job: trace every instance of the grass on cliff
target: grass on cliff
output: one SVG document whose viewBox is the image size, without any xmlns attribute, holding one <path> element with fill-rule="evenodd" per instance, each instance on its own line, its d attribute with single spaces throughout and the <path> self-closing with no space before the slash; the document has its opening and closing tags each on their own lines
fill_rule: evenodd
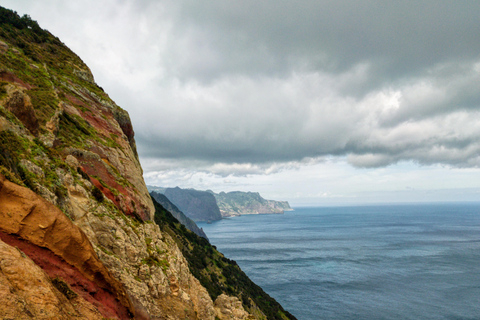
<svg viewBox="0 0 480 320">
<path fill-rule="evenodd" d="M 68 172 L 77 180 L 82 176 L 65 163 L 55 149 L 46 147 L 39 139 L 29 139 L 8 130 L 4 130 L 0 132 L 0 144 L 1 148 L 0 157 L 0 173 L 4 175 L 7 179 L 17 184 L 27 187 L 35 192 L 39 193 L 39 186 L 45 187 L 57 197 L 57 202 L 62 210 L 63 200 L 67 195 L 67 191 L 57 171 Z M 22 160 L 28 160 L 43 171 L 43 175 L 36 174 L 31 171 L 22 164 Z"/>
<path fill-rule="evenodd" d="M 70 300 L 75 298 L 78 296 L 63 279 L 56 277 L 52 279 L 51 280 L 52 284 L 68 299 Z"/>
<path fill-rule="evenodd" d="M 155 207 L 155 222 L 159 225 L 161 230 L 169 234 L 175 241 L 188 262 L 190 270 L 193 274 L 207 290 L 213 301 L 223 293 L 232 296 L 236 296 L 241 300 L 244 307 L 247 310 L 253 311 L 254 308 L 250 301 L 253 301 L 269 319 L 274 319 L 283 320 L 296 318 L 283 308 L 278 302 L 263 291 L 260 287 L 250 280 L 244 272 L 239 267 L 236 262 L 225 257 L 213 246 L 205 239 L 188 230 L 168 211 L 159 204 L 152 197 Z"/>
<path fill-rule="evenodd" d="M 9 46 L 5 53 L 0 54 L 0 72 L 12 74 L 30 87 L 25 92 L 30 98 L 40 125 L 43 130 L 46 122 L 50 120 L 55 113 L 61 101 L 69 103 L 67 95 L 84 102 L 88 105 L 89 101 L 85 97 L 90 96 L 92 101 L 110 101 L 109 97 L 101 88 L 85 75 L 90 74 L 90 70 L 82 60 L 58 39 L 49 32 L 41 28 L 36 21 L 32 20 L 28 15 L 20 16 L 14 11 L 4 8 L 0 6 L 0 41 L 4 42 Z M 62 119 L 73 128 L 78 129 L 67 132 L 63 131 L 60 135 L 63 140 L 67 141 L 72 138 L 76 144 L 82 144 L 78 141 L 92 135 L 88 137 L 108 147 L 119 147 L 114 138 L 100 135 L 82 121 L 70 116 L 71 119 Z M 4 81 L 0 86 L 0 96 L 5 94 Z M 91 111 L 84 107 L 82 111 Z"/>
</svg>

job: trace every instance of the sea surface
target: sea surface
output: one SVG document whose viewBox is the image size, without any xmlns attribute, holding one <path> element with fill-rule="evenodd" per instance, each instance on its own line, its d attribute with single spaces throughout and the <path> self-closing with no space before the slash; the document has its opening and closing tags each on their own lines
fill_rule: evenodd
<svg viewBox="0 0 480 320">
<path fill-rule="evenodd" d="M 299 208 L 281 215 L 249 215 L 225 219 L 210 224 L 200 223 L 212 243 L 229 258 L 235 260 L 250 278 L 300 320 L 339 319 L 480 319 L 480 204 L 436 204 L 432 205 L 417 205 Z"/>
</svg>

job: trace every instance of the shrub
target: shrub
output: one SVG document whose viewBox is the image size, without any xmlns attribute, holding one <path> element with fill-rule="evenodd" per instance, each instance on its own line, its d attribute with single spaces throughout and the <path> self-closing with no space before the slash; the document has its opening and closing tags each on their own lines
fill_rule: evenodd
<svg viewBox="0 0 480 320">
<path fill-rule="evenodd" d="M 96 202 L 103 202 L 104 198 L 104 196 L 102 192 L 98 187 L 94 186 L 93 187 L 92 193 L 93 197 L 98 201 Z"/>
<path fill-rule="evenodd" d="M 77 297 L 77 293 L 75 293 L 65 281 L 57 277 L 51 280 L 53 285 L 68 299 L 70 300 L 75 298 Z"/>
</svg>

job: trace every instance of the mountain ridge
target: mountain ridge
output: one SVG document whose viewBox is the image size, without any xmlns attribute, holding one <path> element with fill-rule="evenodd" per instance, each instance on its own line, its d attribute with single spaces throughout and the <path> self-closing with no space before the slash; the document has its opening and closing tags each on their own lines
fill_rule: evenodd
<svg viewBox="0 0 480 320">
<path fill-rule="evenodd" d="M 192 202 L 196 195 L 202 195 L 204 198 L 204 192 L 208 193 L 214 196 L 216 202 L 216 206 L 220 212 L 222 218 L 250 214 L 282 214 L 286 211 L 291 211 L 293 210 L 287 201 L 266 200 L 257 192 L 250 192 L 236 191 L 215 193 L 211 190 L 201 191 L 193 188 L 183 189 L 178 187 L 174 188 L 167 188 L 147 185 L 148 190 L 160 193 L 165 194 L 170 201 L 181 203 L 180 207 L 186 208 Z M 192 214 L 191 211 L 184 212 L 188 217 L 198 221 L 213 221 L 218 220 L 218 216 L 211 214 L 197 211 Z M 175 197 L 171 200 L 169 195 Z M 214 206 L 210 202 L 210 208 Z M 200 199 L 197 201 L 205 201 Z"/>
</svg>

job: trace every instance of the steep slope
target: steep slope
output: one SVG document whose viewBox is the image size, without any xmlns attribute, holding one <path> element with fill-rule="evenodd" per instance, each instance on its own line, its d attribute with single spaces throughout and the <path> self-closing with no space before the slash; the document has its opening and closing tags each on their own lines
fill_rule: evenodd
<svg viewBox="0 0 480 320">
<path fill-rule="evenodd" d="M 186 215 L 186 216 L 195 221 L 212 221 L 219 220 L 222 218 L 214 196 L 208 192 L 191 189 L 182 189 L 178 187 L 174 188 L 167 188 L 164 193 L 166 197 Z"/>
<path fill-rule="evenodd" d="M 181 223 L 189 230 L 193 232 L 199 236 L 204 238 L 208 240 L 208 238 L 201 227 L 200 229 L 195 222 L 189 218 L 182 212 L 164 195 L 160 193 L 154 191 L 150 193 L 150 194 L 154 200 L 164 207 L 167 210 Z"/>
<path fill-rule="evenodd" d="M 285 213 L 283 212 L 291 209 L 287 201 L 281 201 L 267 200 L 260 196 L 260 194 L 256 192 L 245 192 L 235 191 L 226 193 L 222 192 L 218 194 L 209 191 L 214 195 L 223 218 L 224 217 L 249 214 L 272 214 Z"/>
<path fill-rule="evenodd" d="M 154 201 L 156 209 L 155 220 L 163 232 L 170 234 L 181 250 L 189 264 L 190 269 L 195 276 L 208 291 L 210 295 L 215 301 L 215 309 L 218 318 L 223 319 L 245 318 L 270 319 L 296 319 L 293 315 L 283 309 L 281 305 L 268 295 L 261 288 L 251 281 L 239 267 L 236 262 L 225 257 L 216 250 L 215 246 L 211 246 L 206 239 L 200 237 L 189 231 L 162 206 Z M 244 310 L 248 311 L 252 316 L 247 315 Z"/>
<path fill-rule="evenodd" d="M 219 295 L 214 295 L 194 275 L 196 270 L 183 254 L 188 237 L 197 237 L 187 230 L 167 227 L 167 222 L 158 219 L 160 208 L 152 200 L 146 188 L 136 150 L 133 129 L 127 113 L 115 104 L 96 83 L 88 67 L 60 41 L 27 16 L 19 17 L 16 13 L 0 7 L 0 249 L 4 254 L 0 255 L 0 318 L 71 319 L 79 318 L 150 319 L 225 319 L 234 314 L 233 319 L 260 318 L 271 310 L 252 301 L 246 314 L 244 304 L 238 302 L 241 288 L 236 291 L 219 291 Z M 23 279 L 38 279 L 39 287 L 26 285 Z M 275 312 L 273 319 L 289 316 L 286 312 Z M 268 304 L 279 306 L 273 299 Z"/>
</svg>

